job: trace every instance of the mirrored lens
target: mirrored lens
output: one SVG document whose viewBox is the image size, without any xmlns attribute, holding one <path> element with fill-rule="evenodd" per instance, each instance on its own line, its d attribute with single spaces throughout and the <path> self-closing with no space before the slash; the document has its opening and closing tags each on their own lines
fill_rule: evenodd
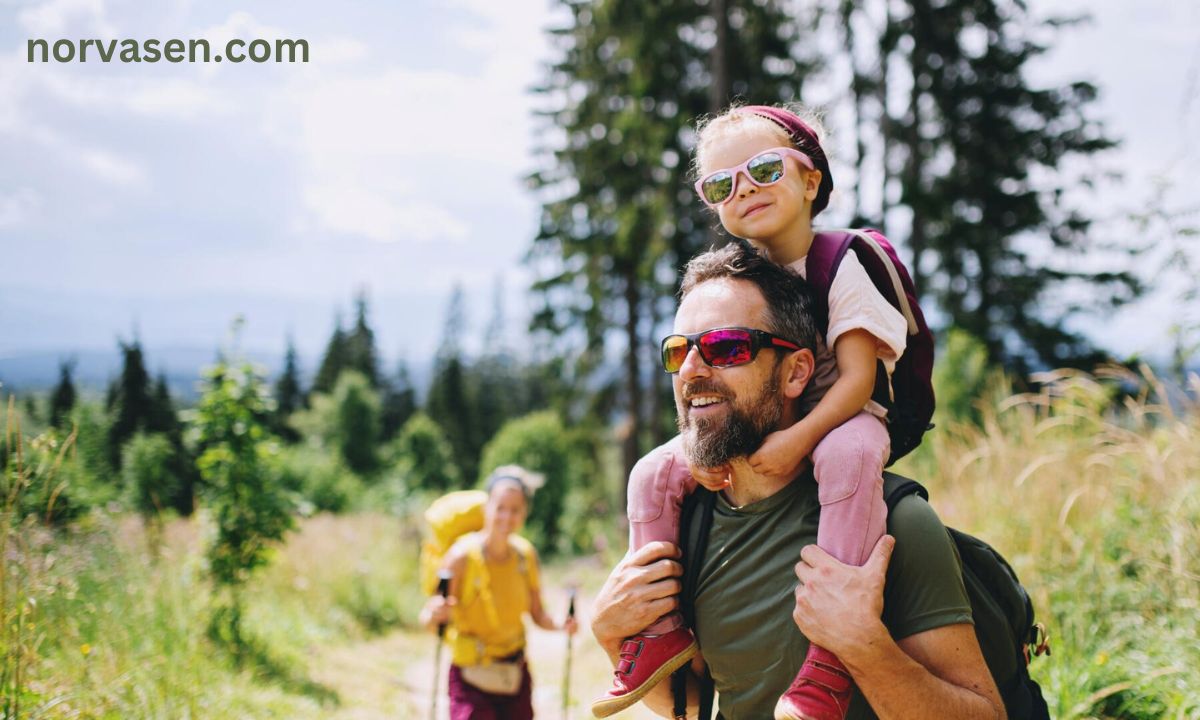
<svg viewBox="0 0 1200 720">
<path fill-rule="evenodd" d="M 748 164 L 748 173 L 753 180 L 760 184 L 772 184 L 783 177 L 784 169 L 783 157 L 775 153 L 770 152 L 754 157 Z"/>
<path fill-rule="evenodd" d="M 670 373 L 678 372 L 686 358 L 689 348 L 687 338 L 681 335 L 673 335 L 664 339 L 662 346 L 662 363 L 665 370 Z"/>
<path fill-rule="evenodd" d="M 698 343 L 702 355 L 707 362 L 715 367 L 725 367 L 750 362 L 752 346 L 750 334 L 744 330 L 728 329 L 721 329 L 706 333 L 699 338 Z"/>
<path fill-rule="evenodd" d="M 721 171 L 705 179 L 701 187 L 706 201 L 713 204 L 717 204 L 725 200 L 731 194 L 733 185 L 733 177 L 729 172 Z"/>
</svg>

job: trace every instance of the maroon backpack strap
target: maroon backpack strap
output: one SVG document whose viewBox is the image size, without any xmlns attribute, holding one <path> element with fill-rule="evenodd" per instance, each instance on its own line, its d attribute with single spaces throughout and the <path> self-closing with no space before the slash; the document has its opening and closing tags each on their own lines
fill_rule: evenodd
<svg viewBox="0 0 1200 720">
<path fill-rule="evenodd" d="M 805 261 L 807 281 L 813 289 L 818 303 L 814 313 L 816 317 L 818 329 L 823 338 L 828 332 L 828 299 L 833 280 L 842 260 L 856 236 L 852 233 L 842 230 L 824 231 L 816 233 Z"/>
</svg>

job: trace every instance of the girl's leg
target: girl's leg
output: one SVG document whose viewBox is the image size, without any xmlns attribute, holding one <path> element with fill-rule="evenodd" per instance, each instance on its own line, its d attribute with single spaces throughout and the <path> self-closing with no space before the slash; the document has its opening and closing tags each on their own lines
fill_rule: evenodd
<svg viewBox="0 0 1200 720">
<path fill-rule="evenodd" d="M 821 510 L 818 528 L 818 545 L 845 564 L 862 565 L 885 530 L 886 508 L 882 494 L 882 470 L 890 452 L 890 440 L 883 422 L 869 413 L 862 412 L 830 432 L 817 446 L 813 454 L 814 468 Z M 834 654 L 813 643 L 795 680 L 780 699 L 775 709 L 775 720 L 793 720 L 817 718 L 824 720 L 840 720 L 845 717 L 853 687 L 853 680 L 845 667 Z"/>
<path fill-rule="evenodd" d="M 883 421 L 864 411 L 833 430 L 817 445 L 813 453 L 814 472 L 817 482 L 821 513 L 818 528 L 818 545 L 845 564 L 862 565 L 886 528 L 886 507 L 882 492 L 882 471 L 890 452 L 890 439 Z"/>
<path fill-rule="evenodd" d="M 631 473 L 628 491 L 628 513 L 630 529 L 630 555 L 650 542 L 663 541 L 678 544 L 682 501 L 696 487 L 686 464 L 680 438 L 676 438 L 656 449 L 640 460 Z M 679 612 L 672 612 L 645 629 L 644 634 L 660 635 L 684 626 Z"/>
<path fill-rule="evenodd" d="M 655 686 L 696 654 L 698 646 L 692 633 L 684 624 L 681 614 L 676 611 L 661 618 L 637 635 L 625 639 L 621 644 L 612 686 L 605 695 L 593 701 L 592 712 L 596 717 L 603 718 L 627 708 L 640 700 Z M 651 542 L 664 541 L 678 544 L 682 501 L 695 487 L 684 457 L 681 440 L 677 437 L 640 460 L 631 473 L 628 500 L 631 554 Z"/>
</svg>

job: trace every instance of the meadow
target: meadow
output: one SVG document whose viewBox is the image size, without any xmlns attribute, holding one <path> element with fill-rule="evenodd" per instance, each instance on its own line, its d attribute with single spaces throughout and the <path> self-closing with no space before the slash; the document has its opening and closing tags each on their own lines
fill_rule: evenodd
<svg viewBox="0 0 1200 720">
<path fill-rule="evenodd" d="M 206 631 L 212 598 L 202 550 L 213 525 L 204 510 L 156 530 L 129 513 L 94 511 L 57 531 L 16 513 L 20 488 L 9 471 L 1 552 L 0 611 L 3 620 L 0 718 L 428 718 L 433 679 L 434 639 L 413 627 L 421 599 L 415 582 L 422 498 L 416 496 L 386 512 L 305 516 L 246 588 L 244 626 L 250 651 L 235 657 Z M 1200 379 L 1193 377 L 1189 392 L 1171 394 L 1148 370 L 1139 375 L 1115 370 L 1095 377 L 1066 371 L 1044 376 L 1041 391 L 1020 396 L 996 391 L 980 402 L 977 422 L 939 426 L 897 470 L 922 480 L 930 489 L 932 503 L 947 523 L 985 538 L 1007 556 L 1032 594 L 1039 617 L 1049 628 L 1053 652 L 1031 664 L 1056 718 L 1200 718 L 1200 482 Z M 563 612 L 567 585 L 580 585 L 581 613 L 621 550 L 619 539 L 600 555 L 555 558 L 547 566 L 547 602 L 553 613 Z M 532 631 L 530 637 L 539 717 L 561 717 L 566 642 L 562 635 Z M 585 630 L 573 642 L 570 716 L 587 717 L 586 700 L 606 687 L 607 663 Z M 619 522 L 612 519 L 612 538 L 620 538 Z M 639 708 L 624 717 L 649 717 Z"/>
</svg>

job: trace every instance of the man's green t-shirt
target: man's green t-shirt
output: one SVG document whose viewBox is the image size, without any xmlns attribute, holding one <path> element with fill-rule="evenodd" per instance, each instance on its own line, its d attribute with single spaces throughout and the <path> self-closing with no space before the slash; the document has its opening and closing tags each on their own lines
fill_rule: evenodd
<svg viewBox="0 0 1200 720">
<path fill-rule="evenodd" d="M 816 484 L 809 472 L 768 498 L 737 509 L 718 496 L 708 547 L 700 572 L 695 602 L 697 635 L 718 691 L 720 716 L 726 720 L 759 720 L 772 717 L 775 703 L 802 665 L 809 644 L 792 619 L 796 581 L 794 569 L 803 547 L 815 543 L 820 510 Z M 896 640 L 935 628 L 973 621 L 956 550 L 939 518 L 924 500 L 914 495 L 902 499 L 888 518 L 888 532 L 896 538 L 885 587 L 883 621 Z M 847 718 L 854 720 L 876 717 L 856 688 Z"/>
</svg>

